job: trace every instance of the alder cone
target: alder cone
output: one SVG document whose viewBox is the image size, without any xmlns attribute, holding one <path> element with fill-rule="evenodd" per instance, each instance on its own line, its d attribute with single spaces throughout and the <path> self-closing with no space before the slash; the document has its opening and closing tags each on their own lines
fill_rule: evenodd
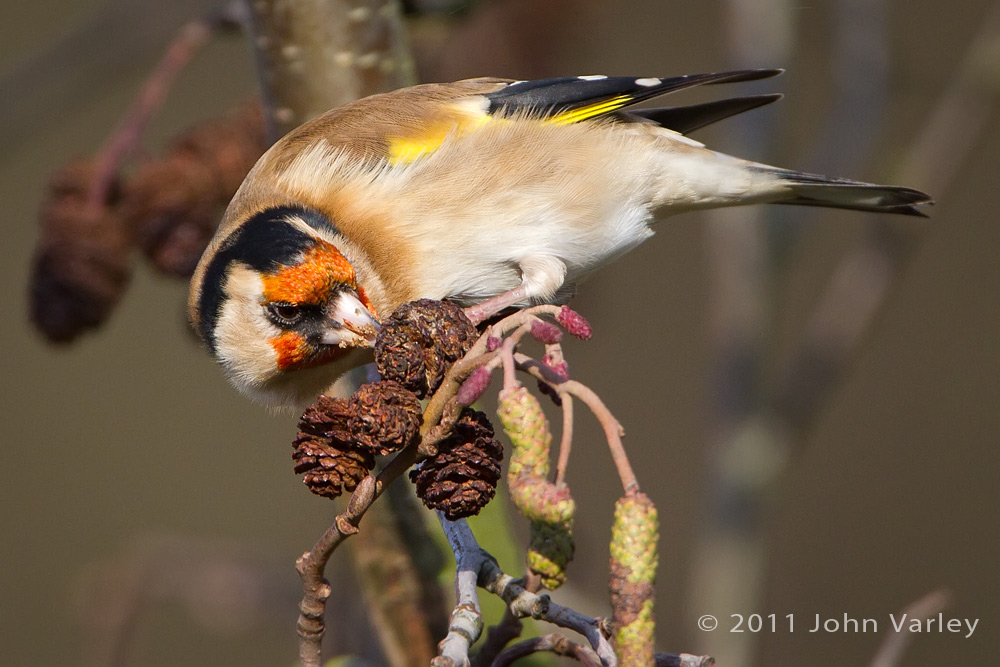
<svg viewBox="0 0 1000 667">
<path fill-rule="evenodd" d="M 344 443 L 351 442 L 350 420 L 353 414 L 353 408 L 349 399 L 341 398 L 332 398 L 321 394 L 317 400 L 304 411 L 299 421 L 300 435 L 308 434 L 331 440 L 335 440 Z"/>
<path fill-rule="evenodd" d="M 418 469 L 410 471 L 409 475 L 416 488 L 418 496 L 428 508 L 442 511 L 450 521 L 478 514 L 494 496 L 501 473 L 500 465 L 503 455 L 502 445 L 495 439 L 493 428 L 485 414 L 465 407 L 456 423 L 452 434 L 440 443 L 438 454 L 424 461 Z"/>
<path fill-rule="evenodd" d="M 77 161 L 57 171 L 50 180 L 47 194 L 40 211 L 41 233 L 32 262 L 30 282 L 30 314 L 35 325 L 50 342 L 68 343 L 87 330 L 97 328 L 107 319 L 125 291 L 131 276 L 131 240 L 115 207 L 120 194 L 120 184 L 116 178 L 108 183 L 106 197 L 99 201 L 91 201 L 90 192 L 97 174 L 93 162 Z"/>
<path fill-rule="evenodd" d="M 295 473 L 303 475 L 303 481 L 312 493 L 332 499 L 341 495 L 344 490 L 350 492 L 354 490 L 359 482 L 366 477 L 375 465 L 374 454 L 364 449 L 332 442 L 326 439 L 301 432 L 293 444 L 293 460 L 295 464 Z"/>
<path fill-rule="evenodd" d="M 421 399 L 437 390 L 451 365 L 467 353 L 478 337 L 478 331 L 459 306 L 449 302 L 422 299 L 403 304 L 384 320 L 375 345 L 376 364 L 382 379 L 397 381 Z"/>
<path fill-rule="evenodd" d="M 413 443 L 419 436 L 419 431 L 422 421 L 422 413 L 420 403 L 416 395 L 391 379 L 364 385 L 350 398 L 351 414 L 348 426 L 354 442 L 374 453 L 382 455 L 399 450 Z"/>
<path fill-rule="evenodd" d="M 349 398 L 333 398 L 321 396 L 303 412 L 299 422 L 299 432 L 293 444 L 293 458 L 296 474 L 303 474 L 303 481 L 313 493 L 330 498 L 338 497 L 344 490 L 351 491 L 374 468 L 375 456 L 397 451 L 418 439 L 422 417 L 420 403 L 414 394 L 395 382 L 382 381 L 364 385 Z"/>
<path fill-rule="evenodd" d="M 397 451 L 410 444 L 418 437 L 422 418 L 421 406 L 416 396 L 395 381 L 381 381 L 363 385 L 349 398 L 333 398 L 321 396 L 303 412 L 299 425 L 300 432 L 330 441 L 363 449 L 379 455 Z"/>
</svg>

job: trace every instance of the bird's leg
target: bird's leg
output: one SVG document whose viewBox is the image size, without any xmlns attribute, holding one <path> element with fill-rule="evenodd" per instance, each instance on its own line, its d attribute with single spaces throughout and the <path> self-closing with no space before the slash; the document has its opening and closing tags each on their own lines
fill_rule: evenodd
<svg viewBox="0 0 1000 667">
<path fill-rule="evenodd" d="M 528 288 L 523 282 L 517 287 L 469 307 L 464 310 L 467 317 L 476 325 L 521 301 L 526 299 L 530 296 Z"/>
<path fill-rule="evenodd" d="M 542 254 L 533 254 L 521 258 L 516 262 L 521 275 L 521 282 L 517 287 L 465 309 L 466 314 L 475 325 L 518 303 L 529 303 L 534 299 L 544 302 L 553 297 L 565 281 L 567 270 L 565 263 L 556 256 Z"/>
</svg>

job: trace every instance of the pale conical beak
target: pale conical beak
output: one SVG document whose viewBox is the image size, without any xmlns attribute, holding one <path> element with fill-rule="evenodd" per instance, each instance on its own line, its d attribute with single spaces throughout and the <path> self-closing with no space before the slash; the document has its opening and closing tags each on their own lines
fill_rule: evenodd
<svg viewBox="0 0 1000 667">
<path fill-rule="evenodd" d="M 348 292 L 341 292 L 327 309 L 327 317 L 330 328 L 323 334 L 321 340 L 322 344 L 344 347 L 371 347 L 380 328 L 380 324 L 357 296 Z"/>
</svg>

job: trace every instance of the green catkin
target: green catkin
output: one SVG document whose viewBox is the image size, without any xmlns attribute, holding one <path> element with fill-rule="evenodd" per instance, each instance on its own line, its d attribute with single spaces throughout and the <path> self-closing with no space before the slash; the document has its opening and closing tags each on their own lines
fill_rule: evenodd
<svg viewBox="0 0 1000 667">
<path fill-rule="evenodd" d="M 565 583 L 567 566 L 574 553 L 573 528 L 575 505 L 567 486 L 557 486 L 546 479 L 549 473 L 549 451 L 552 438 L 547 419 L 536 397 L 521 385 L 500 392 L 498 413 L 501 423 L 512 444 L 508 480 L 511 496 L 516 507 L 530 522 L 530 539 L 527 557 L 528 569 L 542 577 L 543 586 L 551 590 Z"/>
<path fill-rule="evenodd" d="M 653 588 L 658 560 L 657 548 L 658 534 L 657 509 L 645 494 L 633 493 L 622 498 L 616 503 L 610 550 L 611 590 L 615 647 L 622 667 L 647 667 L 654 664 L 654 641 Z"/>
</svg>

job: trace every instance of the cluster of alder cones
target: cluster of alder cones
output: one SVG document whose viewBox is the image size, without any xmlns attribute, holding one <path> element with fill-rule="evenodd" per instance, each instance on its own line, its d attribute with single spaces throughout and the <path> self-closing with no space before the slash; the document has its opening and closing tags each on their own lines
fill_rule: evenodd
<svg viewBox="0 0 1000 667">
<path fill-rule="evenodd" d="M 262 114 L 256 103 L 228 116 L 204 122 L 177 136 L 159 158 L 147 158 L 129 174 L 103 154 L 89 160 L 74 161 L 57 171 L 51 178 L 40 212 L 40 234 L 32 264 L 30 283 L 30 313 L 35 326 L 51 342 L 68 343 L 86 331 L 101 326 L 127 289 L 138 252 L 158 271 L 172 277 L 189 278 L 216 228 L 221 214 L 254 163 L 268 146 Z"/>
<path fill-rule="evenodd" d="M 375 467 L 375 457 L 396 452 L 418 442 L 422 420 L 421 399 L 434 394 L 451 365 L 467 353 L 478 337 L 478 331 L 457 305 L 427 299 L 404 304 L 385 320 L 375 345 L 376 364 L 382 380 L 361 386 L 350 398 L 321 397 L 302 414 L 293 454 L 295 469 L 312 492 L 332 499 L 354 488 Z M 494 496 L 500 476 L 503 450 L 485 413 L 465 407 L 455 422 L 451 435 L 437 445 L 437 452 L 409 473 L 418 495 L 428 508 L 440 510 L 452 520 L 477 514 Z"/>
</svg>

